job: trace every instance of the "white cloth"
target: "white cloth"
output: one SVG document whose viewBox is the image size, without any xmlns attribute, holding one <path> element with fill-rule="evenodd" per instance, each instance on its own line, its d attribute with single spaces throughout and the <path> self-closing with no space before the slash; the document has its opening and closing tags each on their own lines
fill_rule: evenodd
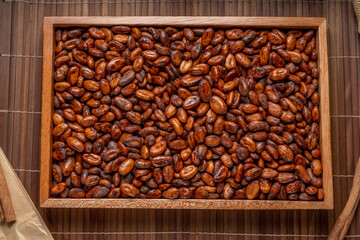
<svg viewBox="0 0 360 240">
<path fill-rule="evenodd" d="M 360 26 L 359 22 L 360 18 L 360 0 L 353 0 L 353 5 L 354 9 L 358 22 L 358 31 L 360 34 Z"/>
<path fill-rule="evenodd" d="M 4 222 L 0 223 L 0 240 L 31 240 L 35 239 L 48 240 L 54 240 L 50 232 L 23 186 L 6 157 L 1 148 L 0 149 L 0 163 L 3 169 L 5 178 L 8 184 L 9 190 L 12 200 L 14 209 L 16 216 L 16 222 L 6 223 Z"/>
</svg>

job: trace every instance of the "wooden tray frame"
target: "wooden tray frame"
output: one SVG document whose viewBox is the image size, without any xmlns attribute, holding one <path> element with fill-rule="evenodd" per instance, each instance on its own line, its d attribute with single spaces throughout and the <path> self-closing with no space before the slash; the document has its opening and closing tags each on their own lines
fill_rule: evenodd
<svg viewBox="0 0 360 240">
<path fill-rule="evenodd" d="M 265 209 L 270 210 L 293 209 L 333 209 L 333 185 L 329 103 L 329 88 L 326 30 L 326 18 L 267 17 L 44 17 L 43 46 L 43 64 L 42 97 L 41 142 L 40 204 L 43 208 L 145 208 L 168 209 L 237 209 L 256 210 Z M 53 104 L 53 87 L 55 35 L 54 29 L 58 27 L 93 26 L 109 26 L 112 25 L 147 26 L 172 26 L 181 27 L 186 26 L 193 27 L 197 26 L 227 28 L 231 27 L 248 28 L 266 28 L 293 29 L 317 29 L 317 50 L 319 54 L 318 64 L 320 72 L 319 83 L 320 101 L 321 105 L 320 110 L 321 117 L 320 128 L 320 142 L 322 154 L 323 172 L 323 187 L 325 194 L 324 201 L 293 201 L 271 200 L 244 200 L 178 199 L 174 200 L 162 199 L 131 199 L 127 198 L 111 199 L 89 199 L 51 198 L 49 192 L 52 179 L 51 175 L 52 133 L 53 126 L 52 117 L 54 111 Z"/>
</svg>

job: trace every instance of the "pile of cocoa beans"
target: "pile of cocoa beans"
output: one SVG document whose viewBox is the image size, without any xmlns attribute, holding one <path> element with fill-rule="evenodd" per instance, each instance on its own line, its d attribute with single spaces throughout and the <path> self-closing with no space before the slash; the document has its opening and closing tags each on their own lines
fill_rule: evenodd
<svg viewBox="0 0 360 240">
<path fill-rule="evenodd" d="M 52 172 L 54 183 L 50 193 L 52 197 L 73 198 L 133 198 L 200 199 L 323 200 L 321 154 L 319 144 L 319 71 L 317 67 L 316 35 L 313 30 L 271 30 L 196 28 L 111 26 L 100 27 L 57 29 L 55 35 L 56 43 L 54 63 L 54 95 Z"/>
</svg>

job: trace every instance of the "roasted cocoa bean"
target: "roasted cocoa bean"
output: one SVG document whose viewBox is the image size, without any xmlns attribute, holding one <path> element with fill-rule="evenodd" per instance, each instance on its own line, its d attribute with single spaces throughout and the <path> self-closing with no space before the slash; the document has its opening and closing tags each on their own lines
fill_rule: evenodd
<svg viewBox="0 0 360 240">
<path fill-rule="evenodd" d="M 320 100 L 318 79 L 320 72 L 317 67 L 316 36 L 314 31 L 268 29 L 270 30 L 241 29 L 185 28 L 166 27 L 162 28 L 121 26 L 103 27 L 92 26 L 84 29 L 77 28 L 57 29 L 55 37 L 56 43 L 54 61 L 55 70 L 53 87 L 54 93 L 52 172 L 54 185 L 50 192 L 52 196 L 80 198 L 86 197 L 101 198 L 160 198 L 237 199 L 324 200 L 321 175 L 323 171 L 320 146 Z"/>
</svg>

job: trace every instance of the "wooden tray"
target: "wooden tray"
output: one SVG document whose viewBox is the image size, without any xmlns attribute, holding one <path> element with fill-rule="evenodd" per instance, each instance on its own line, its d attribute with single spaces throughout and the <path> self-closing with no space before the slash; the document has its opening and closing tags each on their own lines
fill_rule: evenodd
<svg viewBox="0 0 360 240">
<path fill-rule="evenodd" d="M 333 209 L 333 188 L 329 103 L 329 88 L 326 31 L 326 19 L 322 18 L 267 17 L 44 17 L 43 55 L 42 105 L 41 134 L 41 159 L 40 190 L 40 206 L 50 208 L 147 208 L 170 209 L 271 209 Z M 293 201 L 271 200 L 220 200 L 178 199 L 174 200 L 160 199 L 89 199 L 51 198 L 49 192 L 52 179 L 51 173 L 52 153 L 52 132 L 53 126 L 52 122 L 53 108 L 53 79 L 54 69 L 53 65 L 55 44 L 55 27 L 96 26 L 110 26 L 112 25 L 146 26 L 207 27 L 227 28 L 231 27 L 248 28 L 269 28 L 290 29 L 316 29 L 317 46 L 316 47 L 319 54 L 318 63 L 320 72 L 319 83 L 321 121 L 320 122 L 320 146 L 322 154 L 323 173 L 322 177 L 325 196 L 323 201 Z"/>
</svg>

